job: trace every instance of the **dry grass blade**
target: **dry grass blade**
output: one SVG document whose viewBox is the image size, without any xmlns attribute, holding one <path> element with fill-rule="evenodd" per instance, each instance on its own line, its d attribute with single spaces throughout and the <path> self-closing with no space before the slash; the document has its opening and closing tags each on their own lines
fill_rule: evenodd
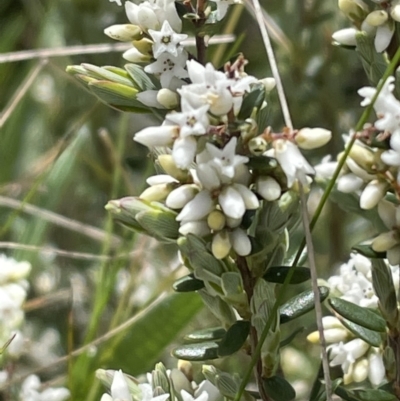
<svg viewBox="0 0 400 401">
<path fill-rule="evenodd" d="M 264 18 L 262 10 L 260 4 L 258 0 L 252 0 L 253 5 L 255 14 L 259 27 L 263 40 L 272 72 L 273 76 L 275 80 L 279 98 L 285 123 L 286 126 L 292 130 L 293 126 L 282 82 L 280 76 L 279 70 L 277 65 L 274 53 L 269 36 L 267 28 L 264 22 Z"/>
<path fill-rule="evenodd" d="M 70 289 L 64 289 L 47 295 L 32 299 L 24 303 L 24 308 L 23 308 L 25 312 L 29 312 L 51 306 L 62 304 L 70 303 L 71 301 L 72 293 Z"/>
<path fill-rule="evenodd" d="M 43 219 L 51 223 L 67 229 L 73 231 L 80 233 L 86 236 L 101 242 L 105 241 L 109 237 L 107 233 L 100 229 L 65 217 L 50 211 L 44 210 L 36 206 L 14 199 L 3 196 L 0 196 L 0 206 L 8 207 L 17 210 L 21 210 L 27 213 Z M 121 238 L 115 235 L 111 235 L 110 241 L 113 248 L 120 246 L 122 242 Z"/>
<path fill-rule="evenodd" d="M 0 131 L 19 103 L 25 95 L 31 86 L 42 69 L 47 63 L 47 59 L 43 59 L 36 65 L 21 84 L 0 116 Z"/>
<path fill-rule="evenodd" d="M 314 252 L 307 207 L 307 203 L 302 184 L 299 179 L 300 198 L 301 198 L 303 225 L 308 253 L 308 258 L 311 275 L 312 288 L 314 296 L 316 320 L 318 329 L 322 356 L 322 365 L 323 369 L 327 401 L 332 401 L 332 384 L 329 369 L 329 364 L 322 320 L 322 306 L 320 300 L 320 295 L 318 287 L 316 266 L 314 256 Z"/>
<path fill-rule="evenodd" d="M 27 60 L 69 56 L 89 54 L 96 54 L 114 52 L 124 52 L 133 46 L 129 43 L 116 43 L 114 44 L 105 44 L 87 45 L 71 46 L 55 48 L 30 50 L 6 53 L 0 54 L 0 64 Z M 214 35 L 208 42 L 209 45 L 228 43 L 235 41 L 235 35 L 228 34 L 230 35 Z M 182 41 L 183 46 L 195 46 L 195 40 L 193 37 Z"/>
</svg>

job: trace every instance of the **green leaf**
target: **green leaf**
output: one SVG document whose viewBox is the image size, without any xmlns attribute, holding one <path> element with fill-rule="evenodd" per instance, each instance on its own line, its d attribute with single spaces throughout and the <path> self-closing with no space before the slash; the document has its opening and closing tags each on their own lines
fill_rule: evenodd
<svg viewBox="0 0 400 401">
<path fill-rule="evenodd" d="M 339 318 L 342 324 L 357 337 L 361 338 L 363 340 L 369 344 L 375 347 L 379 347 L 382 343 L 382 339 L 381 335 L 377 332 L 366 328 L 339 316 Z"/>
<path fill-rule="evenodd" d="M 395 400 L 397 399 L 395 395 L 380 389 L 370 389 L 366 390 L 353 390 L 354 395 L 360 400 L 363 401 L 390 401 Z"/>
<path fill-rule="evenodd" d="M 107 357 L 101 361 L 111 369 L 121 369 L 133 375 L 137 375 L 151 370 L 154 364 L 158 359 L 163 350 L 175 339 L 177 334 L 181 331 L 202 307 L 202 302 L 200 297 L 196 294 L 179 294 L 173 293 L 149 310 L 119 336 L 117 344 L 106 351 Z"/>
<path fill-rule="evenodd" d="M 142 91 L 149 90 L 153 90 L 157 89 L 157 87 L 154 81 L 144 72 L 143 68 L 135 64 L 126 64 L 124 67 L 132 79 L 136 84 Z"/>
<path fill-rule="evenodd" d="M 371 244 L 362 244 L 362 243 L 352 247 L 352 251 L 353 250 L 368 258 L 378 258 L 382 259 L 386 258 L 386 252 L 375 252 L 372 248 Z"/>
<path fill-rule="evenodd" d="M 121 84 L 121 85 L 128 86 L 132 88 L 138 89 L 129 77 L 129 74 L 124 77 L 112 71 L 112 68 L 118 68 L 116 67 L 100 67 L 93 65 L 84 63 L 80 65 L 89 73 L 87 75 L 91 77 L 96 78 L 99 80 L 104 80 Z"/>
<path fill-rule="evenodd" d="M 172 350 L 172 355 L 179 359 L 191 361 L 202 361 L 216 359 L 218 358 L 218 343 L 214 342 L 206 342 L 202 343 L 182 345 Z"/>
<path fill-rule="evenodd" d="M 280 323 L 282 324 L 297 318 L 310 311 L 314 308 L 314 295 L 312 290 L 307 290 L 292 298 L 280 307 Z M 321 303 L 328 297 L 329 293 L 329 288 L 324 286 L 318 287 L 320 295 Z"/>
<path fill-rule="evenodd" d="M 204 288 L 204 282 L 201 280 L 195 278 L 193 274 L 190 274 L 181 278 L 180 278 L 173 283 L 173 289 L 177 292 L 191 292 L 199 290 L 203 288 Z"/>
<path fill-rule="evenodd" d="M 230 355 L 240 350 L 244 344 L 250 332 L 251 325 L 249 321 L 239 320 L 229 328 L 225 335 L 219 344 L 218 352 L 219 356 L 225 356 Z"/>
<path fill-rule="evenodd" d="M 372 330 L 380 332 L 386 332 L 386 323 L 384 319 L 380 316 L 374 312 L 366 308 L 361 307 L 355 304 L 342 299 L 337 297 L 333 297 L 328 300 L 329 304 L 335 312 L 347 319 L 355 323 Z"/>
<path fill-rule="evenodd" d="M 282 284 L 285 280 L 292 266 L 271 266 L 264 275 L 263 279 L 269 282 L 278 283 Z M 301 267 L 296 267 L 292 276 L 290 280 L 289 284 L 297 284 L 302 283 L 310 279 L 311 277 L 309 268 Z"/>
<path fill-rule="evenodd" d="M 349 390 L 341 386 L 338 386 L 334 392 L 337 395 L 342 398 L 346 401 L 359 401 L 359 399 L 354 397 Z"/>
<path fill-rule="evenodd" d="M 150 211 L 145 211 L 141 212 L 136 215 L 136 219 L 140 225 L 144 228 L 149 235 L 162 240 L 171 240 L 175 241 L 179 236 L 179 231 L 180 223 L 176 219 L 176 213 L 171 211 L 167 212 L 158 210 L 152 210 Z"/>
<path fill-rule="evenodd" d="M 187 343 L 191 343 L 195 342 L 196 343 L 208 341 L 214 341 L 222 339 L 225 335 L 226 334 L 226 330 L 224 328 L 220 327 L 214 327 L 216 328 L 211 328 L 199 330 L 186 335 L 185 336 L 183 340 Z"/>
<path fill-rule="evenodd" d="M 273 376 L 271 377 L 262 379 L 265 392 L 275 401 L 291 401 L 296 397 L 296 393 L 294 389 L 288 381 L 283 378 L 279 376 Z"/>
<path fill-rule="evenodd" d="M 190 234 L 185 237 L 181 237 L 178 241 L 178 245 L 180 250 L 184 256 L 189 260 L 190 265 L 194 268 L 196 277 L 201 278 L 201 274 L 198 274 L 203 270 L 208 271 L 218 276 L 220 276 L 224 271 L 224 267 L 222 262 L 218 260 L 211 254 L 207 248 L 204 240 L 192 234 Z"/>
<path fill-rule="evenodd" d="M 391 326 L 395 327 L 397 323 L 398 318 L 397 299 L 391 271 L 388 265 L 382 259 L 371 259 L 372 267 L 372 281 L 375 292 L 379 300 L 379 307 L 384 317 L 389 323 Z"/>
<path fill-rule="evenodd" d="M 264 86 L 261 84 L 254 84 L 252 88 L 251 92 L 245 95 L 243 99 L 242 105 L 240 111 L 238 115 L 238 119 L 243 120 L 250 118 L 252 114 L 254 109 L 258 110 L 261 106 L 265 99 L 266 94 Z"/>
</svg>

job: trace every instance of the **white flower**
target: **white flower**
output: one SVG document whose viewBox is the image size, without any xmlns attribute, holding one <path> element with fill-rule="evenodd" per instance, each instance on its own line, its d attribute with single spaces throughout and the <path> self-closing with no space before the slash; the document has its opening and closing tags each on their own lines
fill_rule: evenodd
<svg viewBox="0 0 400 401">
<path fill-rule="evenodd" d="M 273 142 L 274 152 L 274 156 L 278 161 L 287 178 L 287 184 L 288 188 L 292 187 L 296 179 L 298 179 L 304 184 L 302 185 L 307 185 L 306 174 L 314 174 L 314 170 L 304 157 L 300 152 L 297 146 L 293 143 L 289 141 L 283 139 L 279 139 Z"/>
<path fill-rule="evenodd" d="M 148 29 L 157 30 L 161 28 L 163 22 L 167 20 L 172 28 L 176 32 L 180 32 L 182 28 L 182 22 L 177 13 L 175 6 L 175 2 L 172 0 L 148 0 L 150 1 L 145 1 L 137 5 L 130 1 L 125 1 L 125 8 L 127 16 L 131 23 L 140 27 L 147 33 Z"/>
<path fill-rule="evenodd" d="M 164 394 L 157 396 L 153 397 L 153 390 L 151 385 L 146 383 L 144 384 L 139 384 L 139 387 L 142 393 L 142 397 L 140 401 L 165 401 L 171 396 L 168 394 Z"/>
<path fill-rule="evenodd" d="M 217 9 L 217 17 L 218 21 L 222 20 L 226 14 L 229 6 L 230 5 L 237 3 L 235 4 L 241 4 L 241 1 L 239 0 L 210 0 L 216 3 Z"/>
<path fill-rule="evenodd" d="M 159 56 L 155 62 L 149 65 L 144 68 L 145 72 L 157 75 L 159 75 L 162 87 L 166 88 L 170 85 L 172 80 L 174 77 L 181 78 L 186 78 L 188 75 L 187 71 L 184 68 L 187 57 L 186 51 L 181 51 L 183 52 L 176 57 L 168 53 L 163 53 Z"/>
<path fill-rule="evenodd" d="M 189 104 L 185 103 L 183 104 L 186 105 L 182 108 L 182 112 L 168 114 L 166 119 L 176 125 L 180 126 L 180 137 L 186 137 L 192 135 L 202 135 L 206 133 L 208 128 L 209 122 L 208 115 L 207 117 L 208 106 L 203 106 L 199 108 L 192 108 Z"/>
<path fill-rule="evenodd" d="M 40 391 L 40 385 L 41 387 L 40 379 L 35 375 L 31 375 L 26 378 L 21 387 L 20 396 L 20 401 L 62 401 L 66 400 L 70 397 L 70 393 L 67 389 L 62 387 L 56 388 L 48 388 L 41 392 Z"/>
<path fill-rule="evenodd" d="M 23 261 L 24 262 L 19 262 L 12 258 L 10 258 L 3 254 L 0 254 L 0 285 L 13 281 L 18 281 L 27 277 L 31 270 L 31 266 L 29 262 Z"/>
<path fill-rule="evenodd" d="M 176 57 L 182 51 L 182 47 L 179 47 L 180 42 L 186 39 L 189 36 L 185 34 L 179 34 L 174 31 L 167 20 L 163 22 L 161 30 L 157 31 L 150 29 L 148 31 L 154 42 L 153 47 L 153 53 L 156 60 L 163 52 L 167 52 Z"/>
</svg>

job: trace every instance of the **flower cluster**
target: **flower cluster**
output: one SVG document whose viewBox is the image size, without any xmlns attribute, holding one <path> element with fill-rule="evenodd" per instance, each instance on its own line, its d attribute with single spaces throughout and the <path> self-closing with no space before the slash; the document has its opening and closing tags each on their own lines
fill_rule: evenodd
<svg viewBox="0 0 400 401">
<path fill-rule="evenodd" d="M 166 370 L 163 364 L 159 363 L 153 372 L 147 374 L 147 382 L 141 383 L 137 380 L 121 371 L 105 370 L 99 369 L 96 374 L 98 378 L 102 381 L 104 385 L 110 388 L 110 394 L 106 393 L 102 396 L 101 401 L 116 401 L 120 400 L 129 401 L 165 401 L 171 398 L 171 394 L 174 394 L 184 401 L 218 401 L 222 400 L 222 396 L 216 387 L 210 381 L 205 380 L 198 384 L 186 376 L 181 369 Z"/>
<path fill-rule="evenodd" d="M 21 387 L 21 390 L 19 396 L 19 400 L 24 401 L 63 401 L 67 400 L 70 396 L 70 392 L 66 388 L 62 387 L 55 388 L 53 387 L 49 387 L 41 390 L 41 383 L 39 377 L 35 375 L 31 375 L 26 378 Z"/>
<path fill-rule="evenodd" d="M 374 38 L 374 45 L 376 52 L 381 53 L 387 49 L 392 39 L 395 29 L 395 23 L 400 21 L 400 4 L 396 1 L 374 1 L 377 5 L 377 9 L 371 10 L 367 4 L 362 0 L 339 0 L 339 7 L 344 14 L 353 22 L 356 28 L 346 28 L 335 32 L 332 36 L 337 43 L 347 46 L 356 46 L 356 35 L 360 30 L 366 33 L 370 36 Z"/>
<path fill-rule="evenodd" d="M 21 351 L 23 341 L 23 337 L 19 329 L 24 320 L 23 304 L 26 298 L 28 289 L 28 283 L 26 279 L 31 269 L 31 265 L 27 262 L 19 262 L 0 253 L 0 347 L 8 342 L 14 336 L 8 348 L 8 355 L 18 357 Z"/>
<path fill-rule="evenodd" d="M 324 335 L 327 343 L 331 344 L 328 348 L 330 352 L 330 366 L 340 365 L 343 371 L 345 384 L 361 382 L 368 378 L 372 385 L 377 386 L 385 379 L 385 370 L 382 357 L 383 353 L 381 349 L 370 345 L 350 332 L 336 317 L 328 316 L 323 318 Z M 352 254 L 349 261 L 341 265 L 338 275 L 330 277 L 328 281 L 331 288 L 331 293 L 364 308 L 378 309 L 378 299 L 373 289 L 372 280 L 371 264 L 370 260 L 359 254 Z M 399 289 L 399 266 L 390 266 L 397 293 Z M 308 340 L 315 343 L 319 341 L 318 331 L 308 335 Z"/>
</svg>

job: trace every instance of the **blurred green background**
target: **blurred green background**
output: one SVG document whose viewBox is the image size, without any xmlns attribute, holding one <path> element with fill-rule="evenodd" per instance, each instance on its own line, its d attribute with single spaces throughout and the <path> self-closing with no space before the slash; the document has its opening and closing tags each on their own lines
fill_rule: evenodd
<svg viewBox="0 0 400 401">
<path fill-rule="evenodd" d="M 87 343 L 112 329 L 149 303 L 158 293 L 169 288 L 178 273 L 175 249 L 157 244 L 151 240 L 139 237 L 112 223 L 103 207 L 109 199 L 138 194 L 145 188 L 145 179 L 154 171 L 148 150 L 132 140 L 134 132 L 153 121 L 149 116 L 119 113 L 102 104 L 64 70 L 67 65 L 84 63 L 121 66 L 125 63 L 119 52 L 48 58 L 45 64 L 38 59 L 0 63 L 0 250 L 19 259 L 29 260 L 33 266 L 31 299 L 42 297 L 38 307 L 33 305 L 27 316 L 38 324 L 57 327 L 61 333 L 60 356 Z M 295 128 L 319 126 L 333 130 L 334 140 L 318 153 L 306 155 L 316 164 L 327 152 L 335 156 L 342 148 L 341 135 L 354 125 L 360 114 L 359 98 L 356 91 L 367 82 L 356 53 L 331 46 L 331 32 L 349 25 L 337 9 L 336 3 L 319 0 L 265 0 L 261 3 L 274 23 L 269 25 Z M 123 8 L 104 0 L 0 0 L 0 53 L 36 49 L 107 43 L 113 42 L 102 32 L 106 26 L 127 21 Z M 326 277 L 338 263 L 347 259 L 351 245 L 371 235 L 372 226 L 346 215 L 331 203 L 316 229 L 315 242 L 321 277 Z M 271 74 L 257 25 L 252 15 L 245 6 L 232 7 L 222 26 L 223 33 L 236 33 L 236 44 L 209 47 L 208 58 L 220 66 L 228 54 L 242 50 L 249 61 L 247 72 L 261 79 Z M 121 361 L 143 345 L 144 337 L 136 336 L 120 343 L 118 352 L 107 343 L 107 351 L 94 349 L 69 363 L 70 383 L 75 400 L 88 393 L 94 368 L 101 366 L 123 367 Z M 199 301 L 173 298 L 169 308 L 159 313 L 155 327 L 142 332 L 151 343 L 153 333 L 161 328 L 170 332 L 166 343 L 150 344 L 146 357 L 152 363 L 177 330 L 181 330 L 200 307 Z M 269 123 L 277 133 L 283 126 L 278 100 L 274 93 L 269 106 L 271 110 Z M 134 363 L 129 361 L 131 373 L 140 373 L 150 368 L 139 359 Z M 50 248 L 89 255 L 60 255 L 45 250 Z M 51 298 L 66 288 L 73 288 L 65 298 Z M 169 310 L 179 310 L 177 321 L 171 324 Z M 17 244 L 39 247 L 28 249 L 7 249 Z M 96 399 L 99 390 L 96 386 L 85 399 Z M 40 208 L 21 211 L 25 203 Z M 114 257 L 134 251 L 134 257 Z M 206 318 L 203 314 L 194 325 Z M 100 229 L 93 235 L 92 227 Z"/>
</svg>

